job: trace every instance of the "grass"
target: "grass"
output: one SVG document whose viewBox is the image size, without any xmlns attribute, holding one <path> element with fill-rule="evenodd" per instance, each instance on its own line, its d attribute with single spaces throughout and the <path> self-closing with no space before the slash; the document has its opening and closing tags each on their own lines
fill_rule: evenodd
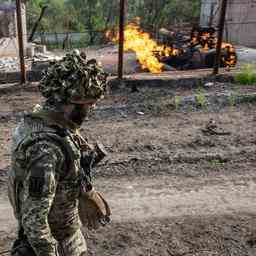
<svg viewBox="0 0 256 256">
<path fill-rule="evenodd" d="M 197 105 L 202 108 L 205 108 L 207 105 L 207 100 L 202 90 L 198 90 L 197 94 L 195 96 Z"/>
<path fill-rule="evenodd" d="M 232 93 L 228 98 L 229 105 L 233 107 L 234 106 L 236 105 L 237 101 L 237 95 L 234 93 Z"/>
<path fill-rule="evenodd" d="M 179 108 L 181 104 L 182 99 L 181 96 L 177 96 L 177 94 L 174 98 L 175 104 L 175 109 L 179 109 Z"/>
<path fill-rule="evenodd" d="M 220 167 L 225 165 L 225 162 L 221 160 L 217 159 L 212 159 L 214 160 L 209 160 L 210 165 L 213 167 Z"/>
<path fill-rule="evenodd" d="M 235 76 L 235 81 L 240 84 L 245 85 L 249 85 L 256 84 L 256 65 L 254 64 L 244 64 L 246 65 L 242 66 L 241 71 L 236 75 Z"/>
</svg>

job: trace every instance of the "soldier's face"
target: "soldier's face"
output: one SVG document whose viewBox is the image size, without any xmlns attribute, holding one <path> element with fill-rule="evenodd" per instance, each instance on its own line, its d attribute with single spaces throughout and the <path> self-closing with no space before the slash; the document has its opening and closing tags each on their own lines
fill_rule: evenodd
<svg viewBox="0 0 256 256">
<path fill-rule="evenodd" d="M 69 115 L 69 119 L 73 122 L 80 126 L 88 115 L 89 111 L 94 107 L 96 102 L 89 102 L 91 103 L 81 104 L 74 104 L 74 106 L 72 110 Z"/>
</svg>

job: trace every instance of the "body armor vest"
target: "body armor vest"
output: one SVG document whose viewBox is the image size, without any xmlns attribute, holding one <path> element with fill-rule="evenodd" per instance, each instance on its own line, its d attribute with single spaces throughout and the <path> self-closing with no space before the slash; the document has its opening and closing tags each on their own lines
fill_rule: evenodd
<svg viewBox="0 0 256 256">
<path fill-rule="evenodd" d="M 56 240 L 62 240 L 74 233 L 79 228 L 78 205 L 78 199 L 80 191 L 81 172 L 80 159 L 81 157 L 80 146 L 77 142 L 76 135 L 65 129 L 55 126 L 51 126 L 44 120 L 38 118 L 34 118 L 30 116 L 26 116 L 13 133 L 13 137 L 11 150 L 12 156 L 11 169 L 9 174 L 8 189 L 9 197 L 14 210 L 14 213 L 20 225 L 21 225 L 20 221 L 22 213 L 22 205 L 20 205 L 22 201 L 23 191 L 22 184 L 27 174 L 27 169 L 26 150 L 31 146 L 41 141 L 53 143 L 58 146 L 63 154 L 65 160 L 64 165 L 59 168 L 60 171 L 57 174 L 57 182 L 58 182 L 52 207 L 48 216 L 48 220 L 52 233 Z"/>
</svg>

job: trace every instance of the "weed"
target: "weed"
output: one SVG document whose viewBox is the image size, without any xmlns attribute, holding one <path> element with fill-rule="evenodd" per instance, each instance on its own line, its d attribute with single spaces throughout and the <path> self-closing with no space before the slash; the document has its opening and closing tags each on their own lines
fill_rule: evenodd
<svg viewBox="0 0 256 256">
<path fill-rule="evenodd" d="M 229 105 L 233 107 L 233 105 L 234 107 L 237 101 L 237 97 L 236 94 L 234 94 L 232 93 L 228 98 Z"/>
<path fill-rule="evenodd" d="M 209 160 L 209 162 L 212 167 L 217 167 L 224 166 L 225 162 L 219 159 L 211 159 L 213 160 Z"/>
<path fill-rule="evenodd" d="M 237 74 L 235 76 L 235 81 L 238 83 L 243 85 L 256 84 L 256 65 L 254 64 L 245 64 L 241 69 L 241 71 Z"/>
<path fill-rule="evenodd" d="M 181 104 L 182 99 L 181 96 L 176 96 L 174 97 L 175 109 L 179 109 L 179 108 Z"/>
<path fill-rule="evenodd" d="M 197 105 L 202 108 L 205 108 L 207 104 L 207 100 L 204 94 L 201 90 L 198 90 L 197 94 L 195 96 Z"/>
<path fill-rule="evenodd" d="M 187 109 L 188 112 L 193 112 L 194 110 L 193 106 L 191 105 L 189 105 Z"/>
</svg>

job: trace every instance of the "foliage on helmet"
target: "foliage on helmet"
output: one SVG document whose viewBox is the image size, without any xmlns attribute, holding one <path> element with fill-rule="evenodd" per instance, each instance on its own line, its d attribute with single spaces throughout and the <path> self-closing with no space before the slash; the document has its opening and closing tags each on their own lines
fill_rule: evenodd
<svg viewBox="0 0 256 256">
<path fill-rule="evenodd" d="M 49 68 L 43 73 L 43 77 L 39 84 L 39 89 L 43 96 L 48 99 L 54 102 L 63 103 L 71 103 L 77 101 L 81 101 L 91 99 L 98 99 L 102 97 L 106 91 L 107 75 L 103 70 L 97 63 L 96 59 L 87 60 L 85 55 L 82 51 L 81 55 L 78 50 L 75 50 L 70 53 L 66 54 L 64 58 L 59 61 L 54 62 L 50 64 Z"/>
</svg>

